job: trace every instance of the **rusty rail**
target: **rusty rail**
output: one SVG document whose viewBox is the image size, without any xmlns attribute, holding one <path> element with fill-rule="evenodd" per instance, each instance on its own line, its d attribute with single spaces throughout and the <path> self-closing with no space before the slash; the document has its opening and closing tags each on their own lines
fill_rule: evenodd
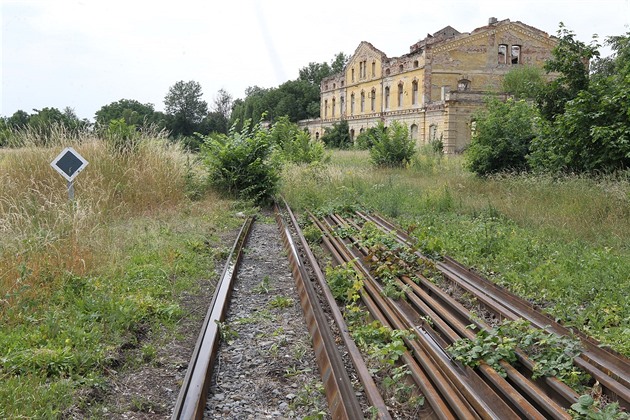
<svg viewBox="0 0 630 420">
<path fill-rule="evenodd" d="M 276 204 L 274 207 L 276 218 L 294 277 L 299 295 L 301 304 L 312 340 L 316 358 L 324 385 L 326 396 L 331 413 L 334 419 L 359 419 L 364 417 L 349 376 L 347 372 L 324 313 L 321 307 L 316 293 L 303 264 L 300 258 L 298 250 Z"/>
<path fill-rule="evenodd" d="M 552 318 L 538 310 L 531 304 L 447 256 L 443 261 L 438 263 L 437 267 L 445 277 L 463 289 L 476 296 L 479 301 L 489 310 L 506 319 L 527 319 L 533 326 L 561 336 L 577 336 L 582 343 L 583 351 L 574 361 L 575 365 L 587 372 L 601 384 L 604 393 L 614 401 L 618 401 L 624 409 L 630 409 L 630 360 L 616 352 L 601 346 L 599 342 L 577 330 L 570 329 L 557 322 Z M 384 231 L 395 232 L 399 241 L 411 246 L 412 241 L 404 231 L 395 225 L 381 217 L 357 212 L 362 219 L 373 222 Z M 546 379 L 549 384 L 572 401 L 576 396 L 569 396 L 567 390 L 552 380 Z"/>
<path fill-rule="evenodd" d="M 172 420 L 181 420 L 202 419 L 207 398 L 209 384 L 218 347 L 220 332 L 218 323 L 223 321 L 228 307 L 234 281 L 242 256 L 242 252 L 254 221 L 254 217 L 248 217 L 244 223 L 231 251 L 203 323 L 200 334 L 198 338 L 172 414 Z"/>
<path fill-rule="evenodd" d="M 393 328 L 416 330 L 417 339 L 405 342 L 410 350 L 404 362 L 412 367 L 413 376 L 435 413 L 443 414 L 440 418 L 459 417 L 482 418 L 548 418 L 565 419 L 570 417 L 566 410 L 579 396 L 569 387 L 554 377 L 532 380 L 534 363 L 518 349 L 517 354 L 521 367 L 517 369 L 506 362 L 500 362 L 506 378 L 484 363 L 474 371 L 453 362 L 443 349 L 460 338 L 472 338 L 476 334 L 466 326 L 474 323 L 477 329 L 490 329 L 488 325 L 470 314 L 468 310 L 444 291 L 418 273 L 418 283 L 402 275 L 397 279 L 399 286 L 405 290 L 406 300 L 385 299 L 383 289 L 370 272 L 370 258 L 375 258 L 352 237 L 339 238 L 333 231 L 338 227 L 359 227 L 355 221 L 334 214 L 321 218 L 310 215 L 312 221 L 323 233 L 323 244 L 337 264 L 350 264 L 364 279 L 364 289 L 360 293 L 361 299 L 374 318 Z M 556 334 L 569 335 L 570 331 L 534 309 L 528 303 L 475 274 L 448 257 L 444 262 L 436 264 L 437 270 L 445 277 L 476 297 L 501 318 L 516 319 L 527 319 L 532 325 Z M 606 393 L 625 407 L 627 395 L 628 360 L 613 352 L 594 346 L 595 341 L 581 334 L 586 349 L 583 357 L 575 359 L 575 364 L 588 372 L 601 384 Z M 373 222 L 385 232 L 394 232 L 401 243 L 411 245 L 411 240 L 405 232 L 383 219 L 357 212 L 358 218 Z"/>
</svg>

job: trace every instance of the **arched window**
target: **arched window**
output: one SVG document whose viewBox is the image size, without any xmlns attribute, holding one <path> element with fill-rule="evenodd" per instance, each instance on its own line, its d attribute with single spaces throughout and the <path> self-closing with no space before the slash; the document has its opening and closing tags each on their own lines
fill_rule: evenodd
<svg viewBox="0 0 630 420">
<path fill-rule="evenodd" d="M 413 65 L 414 68 L 418 68 L 419 66 L 419 62 L 418 60 L 414 60 Z"/>
<path fill-rule="evenodd" d="M 511 64 L 520 64 L 521 47 L 518 45 L 512 45 L 511 50 Z"/>
<path fill-rule="evenodd" d="M 400 83 L 398 86 L 398 106 L 399 108 L 403 106 L 403 83 Z"/>
<path fill-rule="evenodd" d="M 399 64 L 399 72 L 403 72 L 404 67 L 403 67 L 402 63 L 400 66 Z"/>
<path fill-rule="evenodd" d="M 324 103 L 324 118 L 327 118 L 328 114 L 328 100 L 325 100 Z"/>
<path fill-rule="evenodd" d="M 351 95 L 351 106 L 350 104 L 351 110 L 350 110 L 351 115 L 354 115 L 355 105 L 355 96 L 353 92 Z"/>
<path fill-rule="evenodd" d="M 332 115 L 333 119 L 335 117 L 336 109 L 336 99 L 334 98 L 332 98 Z"/>
<path fill-rule="evenodd" d="M 416 124 L 412 124 L 410 127 L 410 135 L 412 140 L 416 141 L 418 138 L 418 127 Z"/>
<path fill-rule="evenodd" d="M 373 60 L 372 65 L 372 77 L 376 77 L 376 64 Z"/>
<path fill-rule="evenodd" d="M 317 131 L 315 134 L 315 139 L 318 140 L 320 135 L 319 131 L 318 133 Z"/>
<path fill-rule="evenodd" d="M 344 98 L 342 95 L 340 98 L 340 115 L 342 115 L 342 117 L 345 113 L 345 107 Z"/>
<path fill-rule="evenodd" d="M 353 67 L 351 70 L 351 81 L 354 82 L 355 80 L 355 71 Z"/>
<path fill-rule="evenodd" d="M 389 109 L 390 105 L 390 87 L 388 86 L 386 87 L 385 88 L 385 109 Z"/>
<path fill-rule="evenodd" d="M 350 129 L 350 137 L 351 141 L 355 142 L 354 141 L 355 135 L 355 131 L 354 129 Z"/>
<path fill-rule="evenodd" d="M 507 45 L 505 44 L 499 44 L 498 49 L 498 64 L 506 64 L 507 62 Z"/>
<path fill-rule="evenodd" d="M 458 91 L 466 91 L 470 89 L 470 80 L 466 79 L 462 79 L 458 81 Z"/>
<path fill-rule="evenodd" d="M 412 83 L 412 105 L 417 105 L 418 101 L 418 81 L 416 80 L 415 79 Z"/>
<path fill-rule="evenodd" d="M 437 125 L 435 124 L 431 124 L 429 127 L 429 141 L 437 140 Z"/>
<path fill-rule="evenodd" d="M 389 76 L 390 74 L 390 70 L 388 67 L 385 72 L 386 76 Z"/>
<path fill-rule="evenodd" d="M 361 92 L 361 98 L 360 109 L 361 113 L 365 112 L 365 92 Z"/>
<path fill-rule="evenodd" d="M 374 112 L 375 110 L 375 104 L 376 90 L 373 88 L 371 91 L 371 111 Z"/>
</svg>

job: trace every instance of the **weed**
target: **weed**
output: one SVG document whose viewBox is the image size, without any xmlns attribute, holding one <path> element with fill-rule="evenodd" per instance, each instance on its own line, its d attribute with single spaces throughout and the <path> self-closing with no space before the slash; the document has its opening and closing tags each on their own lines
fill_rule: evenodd
<svg viewBox="0 0 630 420">
<path fill-rule="evenodd" d="M 273 308 L 281 309 L 290 307 L 294 304 L 294 300 L 291 298 L 284 296 L 275 296 L 274 298 L 270 300 L 269 305 Z"/>
<path fill-rule="evenodd" d="M 261 294 L 265 294 L 269 293 L 270 289 L 270 276 L 266 275 L 257 286 L 252 289 L 255 293 Z"/>
<path fill-rule="evenodd" d="M 229 345 L 233 343 L 238 337 L 238 332 L 234 329 L 233 329 L 231 325 L 226 322 L 215 321 L 218 327 L 221 340 Z"/>
<path fill-rule="evenodd" d="M 571 405 L 570 413 L 573 419 L 580 420 L 625 420 L 630 419 L 630 415 L 620 409 L 618 403 L 611 403 L 602 407 L 599 401 L 596 401 L 591 395 L 583 395 L 579 397 L 577 402 Z"/>
</svg>

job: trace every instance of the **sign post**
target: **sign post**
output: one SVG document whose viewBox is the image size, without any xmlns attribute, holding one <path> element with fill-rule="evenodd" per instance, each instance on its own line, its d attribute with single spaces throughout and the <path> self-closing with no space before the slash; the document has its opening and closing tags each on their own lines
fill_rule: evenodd
<svg viewBox="0 0 630 420">
<path fill-rule="evenodd" d="M 68 196 L 70 201 L 74 201 L 74 180 L 79 173 L 88 165 L 88 162 L 75 150 L 71 147 L 67 147 L 51 162 L 51 166 L 67 180 Z"/>
</svg>

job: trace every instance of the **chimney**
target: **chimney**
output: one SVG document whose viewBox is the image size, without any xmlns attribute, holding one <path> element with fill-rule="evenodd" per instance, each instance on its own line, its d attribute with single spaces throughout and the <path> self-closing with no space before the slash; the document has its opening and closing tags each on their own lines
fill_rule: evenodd
<svg viewBox="0 0 630 420">
<path fill-rule="evenodd" d="M 497 23 L 498 21 L 499 20 L 495 17 L 490 17 L 488 21 L 488 25 L 493 25 Z"/>
</svg>

